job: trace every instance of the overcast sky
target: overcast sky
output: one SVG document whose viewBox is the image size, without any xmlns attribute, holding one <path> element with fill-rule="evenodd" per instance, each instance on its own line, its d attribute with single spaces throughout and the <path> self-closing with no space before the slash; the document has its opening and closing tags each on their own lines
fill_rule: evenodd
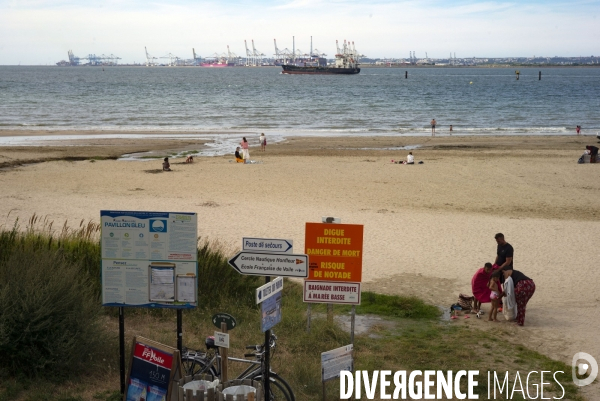
<svg viewBox="0 0 600 401">
<path fill-rule="evenodd" d="M 407 58 L 410 51 L 415 51 L 417 57 L 447 58 L 451 52 L 458 57 L 553 56 L 600 56 L 600 1 L 526 0 L 508 1 L 430 0 L 399 1 L 383 0 L 304 0 L 162 1 L 142 0 L 0 0 L 0 65 L 51 64 L 67 58 L 67 51 L 72 49 L 76 56 L 113 54 L 122 58 L 121 63 L 145 62 L 144 45 L 152 56 L 160 57 L 171 53 L 181 58 L 192 58 L 192 48 L 203 57 L 227 51 L 227 44 L 238 56 L 245 56 L 244 40 L 254 40 L 257 49 L 271 57 L 274 52 L 273 39 L 277 39 L 278 48 L 292 48 L 292 35 L 296 40 L 296 47 L 308 53 L 312 34 L 314 47 L 332 57 L 335 52 L 335 41 L 352 40 L 359 51 L 369 57 Z"/>
</svg>

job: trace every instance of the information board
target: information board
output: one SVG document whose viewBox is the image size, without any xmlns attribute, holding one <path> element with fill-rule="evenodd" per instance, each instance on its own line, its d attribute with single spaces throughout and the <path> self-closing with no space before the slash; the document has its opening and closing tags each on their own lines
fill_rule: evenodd
<svg viewBox="0 0 600 401">
<path fill-rule="evenodd" d="M 171 395 L 172 383 L 182 377 L 179 351 L 178 350 L 142 337 L 135 337 L 133 341 L 132 352 L 129 368 L 129 373 L 127 381 L 127 388 L 125 394 L 125 401 L 162 401 L 172 399 Z"/>
<path fill-rule="evenodd" d="M 269 330 L 281 321 L 281 313 L 282 293 L 278 291 L 278 293 L 262 302 L 261 305 L 261 327 L 263 333 Z"/>
<path fill-rule="evenodd" d="M 101 212 L 102 302 L 103 306 L 133 307 L 194 308 L 197 303 L 196 291 L 191 292 L 189 286 L 191 282 L 184 277 L 194 277 L 194 286 L 197 275 L 197 213 L 126 211 L 109 211 L 105 210 Z"/>
<path fill-rule="evenodd" d="M 353 366 L 353 358 L 352 353 L 353 349 L 353 345 L 352 344 L 329 351 L 321 353 L 322 375 L 322 382 L 324 382 L 339 377 L 342 370 L 351 372 L 354 371 Z"/>
<path fill-rule="evenodd" d="M 332 281 L 361 282 L 362 278 L 363 234 L 363 225 L 318 223 L 306 223 L 305 236 L 305 253 L 310 257 L 308 280 Z"/>
</svg>

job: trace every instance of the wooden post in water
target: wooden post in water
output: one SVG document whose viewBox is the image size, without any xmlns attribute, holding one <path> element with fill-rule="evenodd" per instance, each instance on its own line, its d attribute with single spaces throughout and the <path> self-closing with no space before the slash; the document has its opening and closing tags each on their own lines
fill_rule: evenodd
<svg viewBox="0 0 600 401">
<path fill-rule="evenodd" d="M 407 79 L 408 75 L 408 71 L 405 71 L 405 79 Z"/>
<path fill-rule="evenodd" d="M 542 73 L 540 72 L 542 71 L 539 71 L 539 75 L 538 80 L 541 80 Z"/>
</svg>

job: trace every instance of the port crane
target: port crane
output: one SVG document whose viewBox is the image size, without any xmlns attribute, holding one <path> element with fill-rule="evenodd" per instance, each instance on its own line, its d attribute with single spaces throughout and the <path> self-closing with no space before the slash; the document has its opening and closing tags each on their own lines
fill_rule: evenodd
<svg viewBox="0 0 600 401">
<path fill-rule="evenodd" d="M 200 65 L 201 61 L 201 56 L 197 55 L 199 56 L 196 55 L 195 50 L 196 49 L 192 48 L 193 52 L 193 61 L 194 65 Z"/>
<path fill-rule="evenodd" d="M 247 42 L 245 39 L 244 41 L 246 52 L 246 61 L 245 65 L 248 66 L 253 65 L 253 55 L 250 51 L 248 47 Z"/>
<path fill-rule="evenodd" d="M 261 65 L 263 62 L 263 57 L 266 55 L 264 54 L 255 48 L 254 44 L 254 40 L 252 38 L 252 46 L 255 63 L 254 65 L 257 66 Z"/>
<path fill-rule="evenodd" d="M 145 46 L 146 60 L 146 66 L 156 66 L 156 64 L 155 60 L 157 60 L 157 58 L 152 56 L 148 53 L 147 49 Z"/>
</svg>

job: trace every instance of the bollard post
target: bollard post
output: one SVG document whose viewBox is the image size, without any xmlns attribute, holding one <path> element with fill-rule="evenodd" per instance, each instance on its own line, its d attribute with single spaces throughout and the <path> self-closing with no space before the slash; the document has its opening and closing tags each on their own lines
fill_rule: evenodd
<svg viewBox="0 0 600 401">
<path fill-rule="evenodd" d="M 405 71 L 405 79 L 407 79 L 408 75 L 408 71 Z"/>
</svg>

